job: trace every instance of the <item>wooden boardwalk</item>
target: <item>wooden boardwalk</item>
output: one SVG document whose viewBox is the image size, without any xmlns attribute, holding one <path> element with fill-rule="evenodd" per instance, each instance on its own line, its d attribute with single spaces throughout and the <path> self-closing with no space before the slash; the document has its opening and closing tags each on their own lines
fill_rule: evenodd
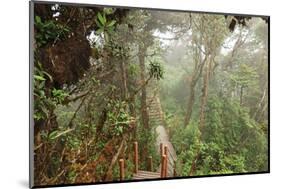
<svg viewBox="0 0 281 189">
<path fill-rule="evenodd" d="M 169 157 L 172 158 L 171 154 L 170 156 L 169 153 L 168 147 L 167 145 L 163 145 L 163 143 L 160 143 L 160 147 L 159 149 L 161 157 L 161 162 L 160 166 L 157 171 L 158 172 L 153 172 L 152 169 L 153 165 L 152 164 L 152 158 L 150 155 L 150 161 L 148 161 L 150 171 L 144 170 L 139 170 L 138 167 L 139 162 L 138 155 L 138 143 L 136 142 L 134 142 L 134 163 L 135 167 L 134 170 L 133 179 L 148 179 L 163 178 L 173 176 L 175 176 L 175 171 L 174 167 L 172 167 L 174 164 L 169 163 L 174 161 L 169 160 Z M 123 178 L 124 173 L 122 171 L 124 164 L 123 160 L 119 160 L 121 161 L 120 168 L 120 179 Z"/>
<path fill-rule="evenodd" d="M 138 165 L 139 165 L 138 150 L 138 143 L 134 141 L 134 173 L 132 179 L 140 180 L 151 179 L 171 177 L 176 176 L 176 171 L 175 166 L 177 157 L 173 146 L 169 140 L 168 134 L 164 126 L 164 115 L 162 110 L 159 96 L 157 92 L 153 94 L 149 93 L 147 100 L 147 104 L 150 122 L 150 126 L 155 129 L 157 136 L 156 143 L 155 145 L 160 156 L 160 164 L 156 172 L 153 172 L 152 157 L 148 157 L 149 161 L 148 162 L 148 170 L 139 170 Z M 124 180 L 124 160 L 120 158 L 119 163 L 120 169 L 120 180 Z"/>
<path fill-rule="evenodd" d="M 133 179 L 150 179 L 161 178 L 160 172 L 143 171 L 141 171 L 140 169 L 138 172 L 133 174 Z"/>
<path fill-rule="evenodd" d="M 157 142 L 157 146 L 160 146 L 163 145 L 164 148 L 166 145 L 168 150 L 167 155 L 168 166 L 167 169 L 168 173 L 167 174 L 168 177 L 173 177 L 175 173 L 174 172 L 175 163 L 177 159 L 176 153 L 173 147 L 173 146 L 169 140 L 168 134 L 167 133 L 164 127 L 160 125 L 156 129 L 157 135 L 158 133 Z M 161 147 L 160 148 L 158 147 L 158 152 L 161 153 Z M 161 167 L 160 168 L 159 166 L 158 171 L 160 171 Z"/>
<path fill-rule="evenodd" d="M 170 177 L 174 176 L 174 169 L 175 163 L 177 159 L 176 153 L 171 142 L 170 142 L 168 134 L 164 126 L 164 114 L 162 110 L 162 109 L 158 92 L 152 93 L 152 89 L 151 89 L 148 94 L 147 103 L 150 122 L 150 126 L 151 126 L 156 129 L 155 130 L 157 135 L 156 144 L 157 151 L 161 154 L 160 145 L 162 142 L 163 147 L 166 146 L 168 147 L 168 155 L 167 153 L 168 167 L 167 166 L 168 175 L 166 175 Z M 159 165 L 158 172 L 160 172 L 161 168 Z"/>
</svg>

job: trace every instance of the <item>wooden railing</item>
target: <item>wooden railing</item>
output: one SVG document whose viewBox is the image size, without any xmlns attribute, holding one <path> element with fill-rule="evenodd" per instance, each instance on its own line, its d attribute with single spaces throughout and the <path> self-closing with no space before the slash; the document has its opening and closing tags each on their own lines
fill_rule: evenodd
<svg viewBox="0 0 281 189">
<path fill-rule="evenodd" d="M 138 171 L 138 142 L 134 142 L 134 171 L 137 175 Z"/>
<path fill-rule="evenodd" d="M 124 180 L 125 176 L 124 165 L 124 159 L 120 159 L 119 162 L 120 177 L 120 180 Z"/>
<path fill-rule="evenodd" d="M 174 166 L 173 169 L 173 176 L 176 176 L 176 162 L 173 157 L 173 156 L 169 150 L 168 146 L 166 144 L 164 147 L 163 143 L 160 143 L 160 152 L 161 162 L 160 177 L 163 178 L 168 177 L 168 164 L 169 160 L 171 163 L 172 160 Z M 139 169 L 139 165 L 138 146 L 138 142 L 134 142 L 134 159 L 133 157 L 134 165 L 134 173 L 137 174 L 138 174 Z M 120 159 L 119 161 L 120 179 L 120 180 L 124 180 L 125 175 L 124 168 L 124 159 Z M 149 156 L 147 159 L 147 170 L 151 172 L 153 172 L 153 161 L 152 156 Z M 171 160 L 168 159 L 171 157 Z"/>
<path fill-rule="evenodd" d="M 168 162 L 170 162 L 173 166 L 173 176 L 176 176 L 176 160 L 174 158 L 167 145 L 164 146 L 163 143 L 160 143 L 160 147 L 161 163 L 161 177 L 163 178 L 168 176 Z"/>
</svg>

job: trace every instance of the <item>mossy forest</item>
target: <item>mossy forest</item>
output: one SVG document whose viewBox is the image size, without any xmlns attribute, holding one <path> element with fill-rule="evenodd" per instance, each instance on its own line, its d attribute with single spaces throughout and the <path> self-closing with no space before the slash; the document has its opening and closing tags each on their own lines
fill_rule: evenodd
<svg viewBox="0 0 281 189">
<path fill-rule="evenodd" d="M 33 160 L 34 186 L 106 182 L 129 180 L 143 180 L 176 177 L 203 176 L 227 174 L 268 172 L 268 67 L 268 17 L 257 16 L 203 13 L 132 8 L 58 4 L 35 3 L 32 28 L 33 65 L 32 74 L 32 127 L 34 131 Z"/>
</svg>

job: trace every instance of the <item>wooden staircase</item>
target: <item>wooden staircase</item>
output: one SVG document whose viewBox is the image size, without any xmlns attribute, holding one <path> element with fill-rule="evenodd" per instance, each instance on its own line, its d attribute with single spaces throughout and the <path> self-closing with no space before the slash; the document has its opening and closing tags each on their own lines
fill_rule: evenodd
<svg viewBox="0 0 281 189">
<path fill-rule="evenodd" d="M 163 125 L 164 123 L 164 118 L 163 113 L 160 102 L 159 96 L 158 95 L 156 96 L 151 96 L 147 98 L 148 114 L 149 114 L 150 126 L 153 127 L 157 127 L 159 125 Z"/>
<path fill-rule="evenodd" d="M 147 93 L 147 103 L 149 118 L 149 123 L 150 127 L 154 130 L 155 129 L 157 136 L 158 134 L 156 143 L 160 156 L 162 156 L 162 150 L 160 150 L 166 146 L 167 146 L 167 152 L 166 156 L 168 164 L 167 167 L 167 176 L 170 177 L 174 176 L 174 170 L 175 164 L 177 157 L 176 158 L 176 153 L 171 142 L 169 141 L 169 137 L 167 132 L 164 126 L 164 114 L 161 105 L 159 93 L 159 82 L 158 82 L 154 80 L 153 81 L 149 83 Z M 157 171 L 160 172 L 161 170 L 161 166 L 160 166 Z"/>
<path fill-rule="evenodd" d="M 149 124 L 151 128 L 156 127 L 159 125 L 163 125 L 164 123 L 164 117 L 160 101 L 159 94 L 159 84 L 157 81 L 153 80 L 148 84 L 147 91 L 147 101 L 146 101 L 149 117 Z"/>
<path fill-rule="evenodd" d="M 141 170 L 139 170 L 138 165 L 139 165 L 138 150 L 138 142 L 134 142 L 134 170 L 133 179 L 150 179 L 161 178 L 161 174 L 158 172 L 152 172 L 153 168 L 152 159 L 151 155 L 149 158 L 149 162 L 148 160 L 149 166 L 148 166 L 149 171 Z"/>
<path fill-rule="evenodd" d="M 139 165 L 138 148 L 138 142 L 134 142 L 134 172 L 131 178 L 137 180 L 142 180 L 162 178 L 171 177 L 176 176 L 176 168 L 175 170 L 176 162 L 176 154 L 174 149 L 171 143 L 170 143 L 168 135 L 164 127 L 164 118 L 159 96 L 158 89 L 158 85 L 156 81 L 153 82 L 151 82 L 147 95 L 147 105 L 149 116 L 149 125 L 156 130 L 159 135 L 157 138 L 157 143 L 156 145 L 159 150 L 158 151 L 160 155 L 160 159 L 161 161 L 159 166 L 156 172 L 153 172 L 152 157 L 148 157 L 148 163 L 147 170 L 139 170 L 138 165 Z M 124 159 L 119 159 L 120 180 L 124 180 Z M 161 132 L 161 137 L 160 135 Z"/>
<path fill-rule="evenodd" d="M 159 172 L 143 171 L 139 170 L 138 172 L 133 174 L 133 179 L 138 179 L 142 180 L 145 179 L 150 179 L 161 178 L 161 176 Z"/>
<path fill-rule="evenodd" d="M 175 169 L 177 158 L 176 153 L 171 142 L 169 140 L 168 134 L 163 126 L 159 125 L 156 129 L 156 131 L 157 133 L 161 133 L 161 136 L 159 135 L 156 140 L 157 140 L 157 146 L 160 146 L 159 153 L 163 155 L 163 154 L 167 156 L 167 176 L 170 177 L 175 176 Z M 164 148 L 164 152 L 165 153 L 161 152 Z M 157 170 L 160 171 L 161 167 Z"/>
<path fill-rule="evenodd" d="M 173 175 L 169 174 L 169 170 L 171 159 L 169 162 L 169 157 L 173 157 L 169 155 L 168 146 L 166 145 L 164 146 L 162 142 L 160 145 L 161 164 L 157 172 L 153 172 L 152 158 L 151 156 L 147 159 L 149 159 L 148 163 L 149 165 L 148 167 L 149 171 L 145 170 L 139 170 L 138 165 L 139 165 L 138 152 L 138 143 L 136 142 L 134 142 L 134 171 L 132 179 L 141 180 L 152 179 L 163 178 L 172 176 L 176 176 L 175 167 L 173 167 Z M 119 162 L 120 180 L 124 180 L 124 174 L 125 176 L 124 169 L 124 159 L 120 159 Z M 171 164 L 174 165 L 176 164 Z"/>
</svg>

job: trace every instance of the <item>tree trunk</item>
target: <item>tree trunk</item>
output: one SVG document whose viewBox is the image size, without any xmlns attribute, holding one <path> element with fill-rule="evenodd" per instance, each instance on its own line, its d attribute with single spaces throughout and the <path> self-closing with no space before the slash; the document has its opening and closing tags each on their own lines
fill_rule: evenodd
<svg viewBox="0 0 281 189">
<path fill-rule="evenodd" d="M 203 81 L 202 95 L 200 109 L 199 124 L 199 128 L 201 132 L 201 136 L 203 135 L 203 131 L 205 124 L 205 110 L 207 102 L 208 93 L 209 79 L 210 72 L 209 70 L 210 66 L 210 62 L 208 61 L 206 66 L 205 73 Z"/>
<path fill-rule="evenodd" d="M 260 123 L 262 119 L 263 118 L 264 118 L 266 110 L 267 110 L 268 106 L 268 104 L 266 103 L 264 103 L 263 108 L 261 110 L 260 115 L 257 120 L 257 122 L 259 122 Z M 266 119 L 268 119 L 267 116 Z"/>
<path fill-rule="evenodd" d="M 185 127 L 189 124 L 192 113 L 194 101 L 195 99 L 195 85 L 197 84 L 192 81 L 190 85 L 190 95 L 189 95 L 187 107 L 188 107 L 185 118 L 184 123 L 184 127 Z"/>
<path fill-rule="evenodd" d="M 262 105 L 266 104 L 266 98 L 265 98 L 267 95 L 268 87 L 265 87 L 263 93 L 263 94 L 259 103 L 253 116 L 254 119 L 258 121 L 261 117 L 261 114 L 260 114 L 264 108 L 263 108 L 264 106 Z"/>
<path fill-rule="evenodd" d="M 145 135 L 150 132 L 149 125 L 149 117 L 147 109 L 146 99 L 147 99 L 146 89 L 146 85 L 143 85 L 141 89 L 141 119 Z M 140 73 L 141 83 L 144 83 L 145 81 L 145 57 L 146 47 L 140 47 L 138 56 L 140 65 Z M 147 157 L 148 151 L 148 146 L 147 142 L 144 146 L 142 155 L 142 159 L 146 157 Z"/>
<path fill-rule="evenodd" d="M 240 92 L 240 106 L 242 106 L 243 100 L 243 91 L 244 87 L 242 86 L 241 85 Z"/>
<path fill-rule="evenodd" d="M 144 128 L 148 129 L 149 127 L 149 121 L 146 102 L 147 97 L 146 90 L 146 85 L 144 85 L 141 90 L 141 110 L 143 125 Z M 144 82 L 145 80 L 145 67 L 144 56 L 144 52 L 141 52 L 139 55 L 140 67 L 141 71 L 140 75 L 141 77 L 141 81 Z"/>
<path fill-rule="evenodd" d="M 199 125 L 199 129 L 201 133 L 199 139 L 200 143 L 202 143 L 204 131 L 205 123 L 205 110 L 207 102 L 208 93 L 209 81 L 211 70 L 210 62 L 208 60 L 206 63 L 205 74 L 203 80 L 203 84 L 201 101 L 200 108 Z M 200 147 L 198 147 L 195 158 L 193 159 L 191 167 L 189 172 L 189 176 L 192 176 L 194 173 L 196 169 L 196 163 L 200 156 Z"/>
<path fill-rule="evenodd" d="M 133 98 L 130 104 L 129 103 L 129 108 L 130 114 L 132 117 L 136 119 L 136 104 L 135 97 L 133 97 Z M 135 126 L 133 129 L 133 138 L 136 142 L 137 138 L 137 125 L 138 125 L 136 121 Z"/>
<path fill-rule="evenodd" d="M 122 98 L 125 100 L 127 97 L 128 90 L 127 85 L 127 77 L 126 66 L 125 61 L 123 56 L 120 64 L 121 70 L 122 86 Z"/>
<path fill-rule="evenodd" d="M 98 141 L 102 131 L 105 123 L 107 119 L 107 110 L 105 109 L 103 109 L 99 118 L 99 119 L 96 129 L 96 134 L 95 139 L 96 143 Z"/>
<path fill-rule="evenodd" d="M 202 71 L 207 60 L 208 55 L 206 55 L 203 61 L 198 64 L 200 65 L 195 65 L 194 71 L 192 77 L 190 85 L 190 94 L 188 100 L 187 107 L 187 111 L 185 117 L 184 123 L 184 127 L 188 126 L 188 125 L 190 121 L 193 109 L 193 107 L 195 99 L 195 88 L 198 81 L 202 73 Z"/>
</svg>

